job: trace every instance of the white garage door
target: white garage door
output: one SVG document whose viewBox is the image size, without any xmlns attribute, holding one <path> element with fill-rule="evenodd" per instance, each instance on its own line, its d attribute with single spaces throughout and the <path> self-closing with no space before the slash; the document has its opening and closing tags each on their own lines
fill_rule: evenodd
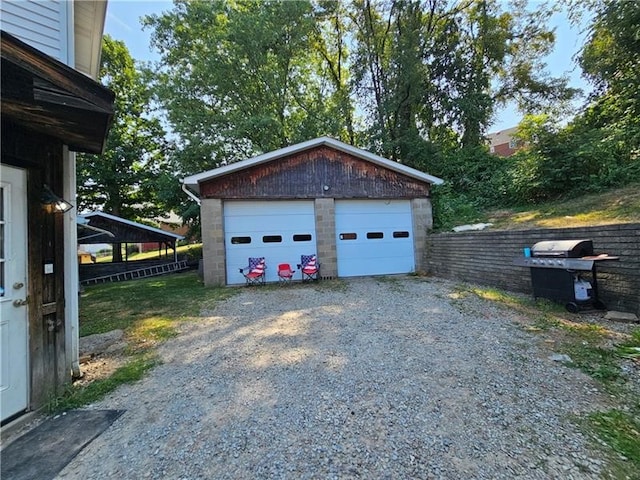
<svg viewBox="0 0 640 480">
<path fill-rule="evenodd" d="M 415 270 L 411 206 L 409 200 L 344 200 L 335 202 L 336 234 L 338 275 L 342 277 L 383 274 L 408 273 Z"/>
<path fill-rule="evenodd" d="M 248 257 L 265 257 L 267 266 L 266 273 L 266 281 L 278 281 L 277 266 L 281 263 L 289 263 L 294 269 L 300 261 L 300 256 L 316 253 L 314 201 L 225 201 L 224 206 L 224 221 L 226 260 L 227 284 L 240 284 L 245 283 L 244 277 L 240 274 L 239 269 L 248 266 Z"/>
</svg>

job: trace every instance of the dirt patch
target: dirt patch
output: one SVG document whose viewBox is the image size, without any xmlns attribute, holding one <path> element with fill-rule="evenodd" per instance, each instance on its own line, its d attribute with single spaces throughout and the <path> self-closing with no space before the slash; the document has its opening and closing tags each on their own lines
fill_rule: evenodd
<svg viewBox="0 0 640 480">
<path fill-rule="evenodd" d="M 82 377 L 74 381 L 74 386 L 85 386 L 97 380 L 102 380 L 111 376 L 116 370 L 127 362 L 127 358 L 121 351 L 116 351 L 106 352 L 96 356 L 92 357 L 80 365 L 81 369 Z"/>
</svg>

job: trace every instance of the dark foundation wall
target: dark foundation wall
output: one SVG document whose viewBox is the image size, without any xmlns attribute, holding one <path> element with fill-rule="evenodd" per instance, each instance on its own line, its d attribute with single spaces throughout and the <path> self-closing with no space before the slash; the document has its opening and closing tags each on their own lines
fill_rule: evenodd
<svg viewBox="0 0 640 480">
<path fill-rule="evenodd" d="M 56 139 L 13 125 L 10 121 L 2 120 L 2 163 L 27 169 L 28 221 L 28 274 L 29 350 L 30 357 L 31 385 L 30 407 L 35 409 L 47 402 L 60 388 L 71 379 L 69 366 L 66 359 L 65 340 L 63 214 L 46 213 L 39 198 L 46 183 L 54 193 L 61 194 L 63 190 L 63 144 Z M 45 273 L 45 265 L 52 269 L 53 273 Z"/>
<path fill-rule="evenodd" d="M 544 240 L 577 239 L 592 239 L 595 253 L 604 253 L 621 257 L 619 261 L 601 262 L 597 264 L 598 285 L 600 297 L 610 310 L 628 311 L 640 315 L 640 224 L 622 224 L 591 227 L 559 229 L 542 229 L 515 231 L 496 231 L 432 234 L 427 237 L 425 263 L 427 272 L 441 277 L 496 287 L 506 290 L 527 293 L 532 293 L 529 268 L 512 265 L 514 257 L 523 257 L 523 248 Z"/>
</svg>

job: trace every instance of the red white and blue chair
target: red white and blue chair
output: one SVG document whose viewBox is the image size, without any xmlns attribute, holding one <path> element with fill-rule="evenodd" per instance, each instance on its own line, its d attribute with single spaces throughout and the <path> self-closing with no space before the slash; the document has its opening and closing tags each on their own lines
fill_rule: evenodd
<svg viewBox="0 0 640 480">
<path fill-rule="evenodd" d="M 263 285 L 265 282 L 265 275 L 266 265 L 264 256 L 257 258 L 249 258 L 248 260 L 249 266 L 239 269 L 240 273 L 245 277 L 246 283 L 248 285 Z"/>
<path fill-rule="evenodd" d="M 301 255 L 301 263 L 297 265 L 300 270 L 302 275 L 302 281 L 309 281 L 314 280 L 316 281 L 320 279 L 320 264 L 317 260 L 317 256 L 314 254 L 310 255 Z"/>
</svg>

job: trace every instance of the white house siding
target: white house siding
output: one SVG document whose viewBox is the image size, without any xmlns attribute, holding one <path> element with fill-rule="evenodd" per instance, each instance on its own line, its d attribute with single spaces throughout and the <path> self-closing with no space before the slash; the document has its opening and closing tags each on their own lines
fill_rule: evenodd
<svg viewBox="0 0 640 480">
<path fill-rule="evenodd" d="M 70 6 L 65 1 L 51 0 L 38 1 L 26 0 L 3 0 L 0 4 L 0 28 L 46 54 L 67 64 L 69 60 L 68 30 Z"/>
</svg>

